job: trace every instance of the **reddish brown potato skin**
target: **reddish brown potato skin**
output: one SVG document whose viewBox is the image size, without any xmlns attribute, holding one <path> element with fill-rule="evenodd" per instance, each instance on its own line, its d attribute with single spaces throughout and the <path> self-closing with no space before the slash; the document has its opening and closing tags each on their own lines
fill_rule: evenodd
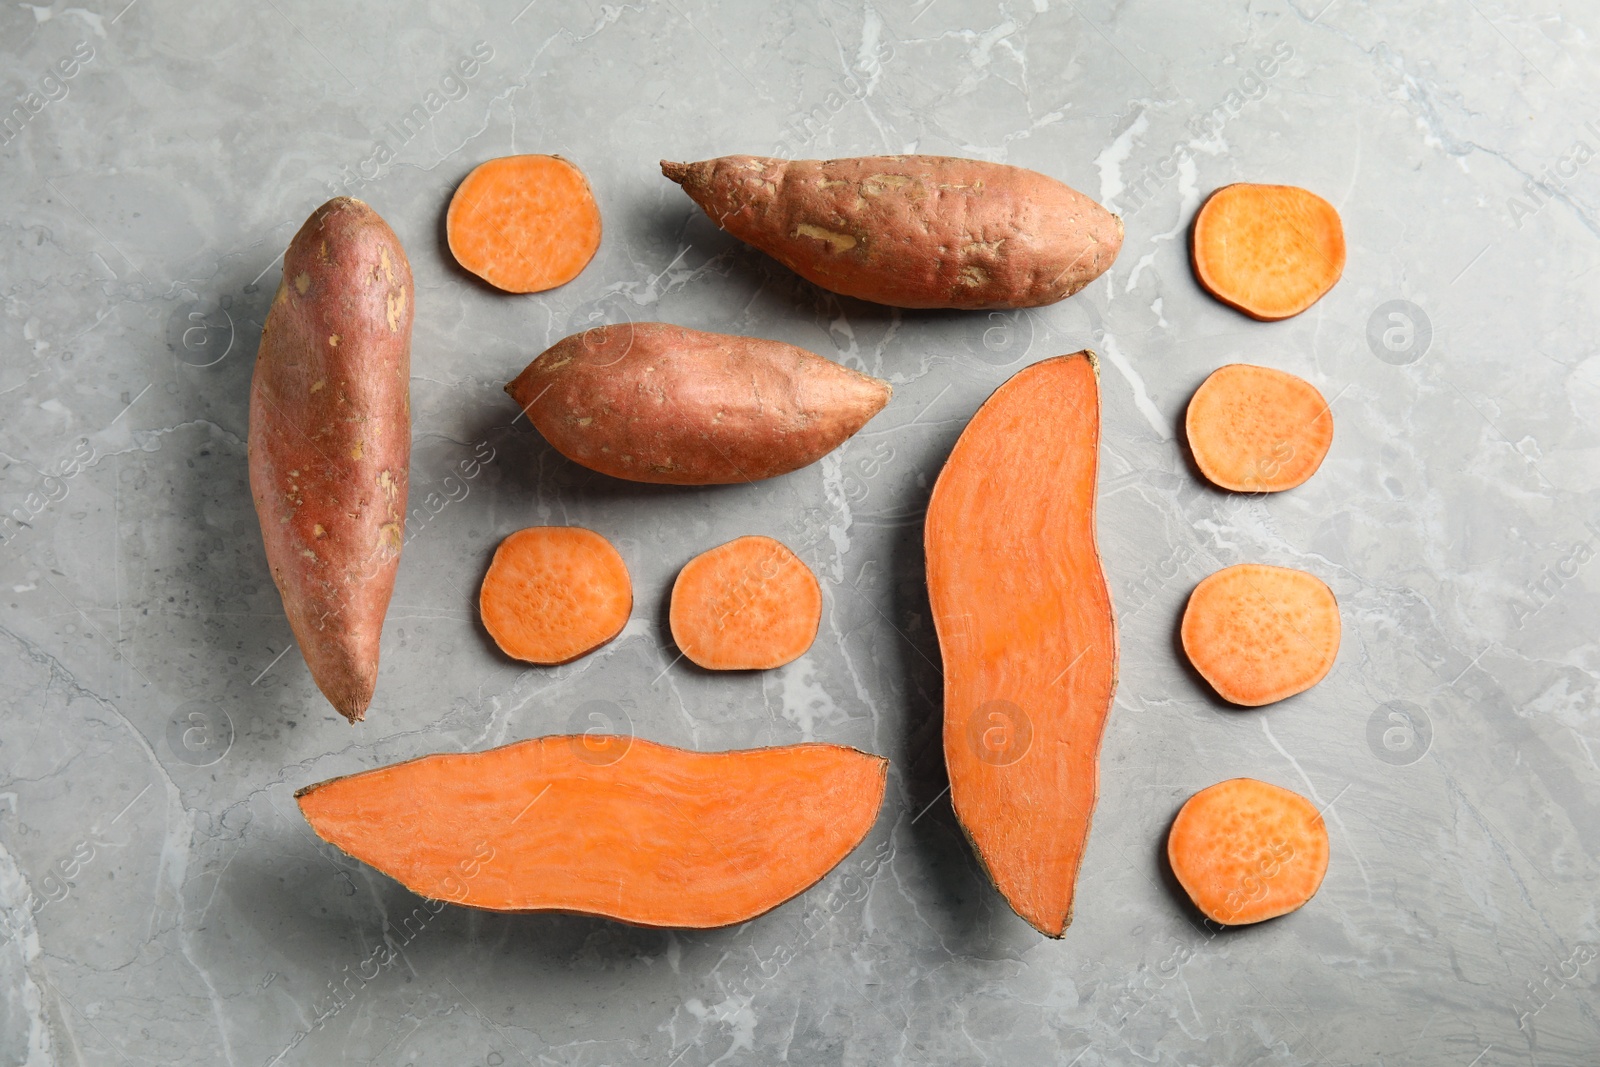
<svg viewBox="0 0 1600 1067">
<path fill-rule="evenodd" d="M 1111 267 L 1124 235 L 1120 218 L 1059 181 L 1028 169 L 961 158 L 914 155 L 792 161 L 758 156 L 730 156 L 689 164 L 662 161 L 662 169 L 724 230 L 769 254 L 814 284 L 837 293 L 901 308 L 1000 309 L 1044 306 L 1074 294 Z"/>
<path fill-rule="evenodd" d="M 252 380 L 249 443 L 250 480 L 270 566 L 293 631 L 316 683 L 335 708 L 353 722 L 363 719 L 376 685 L 382 625 L 394 584 L 404 533 L 410 449 L 409 375 L 414 286 L 408 260 L 396 235 L 378 214 L 360 200 L 340 196 L 318 208 L 293 239 L 284 257 L 283 279 L 267 316 Z"/>
<path fill-rule="evenodd" d="M 563 339 L 536 358 L 506 389 L 552 446 L 572 461 L 613 477 L 642 482 L 689 485 L 740 483 L 787 473 L 816 461 L 856 432 L 889 401 L 890 385 L 797 347 L 776 341 L 698 331 L 664 323 L 636 323 L 598 328 Z"/>
</svg>

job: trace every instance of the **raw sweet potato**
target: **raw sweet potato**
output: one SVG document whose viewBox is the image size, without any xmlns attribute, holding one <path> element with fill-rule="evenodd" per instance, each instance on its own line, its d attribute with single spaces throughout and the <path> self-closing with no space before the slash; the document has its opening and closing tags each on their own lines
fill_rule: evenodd
<svg viewBox="0 0 1600 1067">
<path fill-rule="evenodd" d="M 480 612 L 484 625 L 501 650 L 513 658 L 543 665 L 559 665 L 576 659 L 611 641 L 625 626 L 633 604 L 631 581 L 624 562 L 612 544 L 598 533 L 578 527 L 535 527 L 518 531 L 505 538 L 497 549 L 480 589 Z"/>
<path fill-rule="evenodd" d="M 925 542 L 931 608 L 943 658 L 945 702 L 944 743 L 954 811 L 994 883 L 1018 914 L 1048 936 L 1060 937 L 1071 920 L 1074 886 L 1097 797 L 1098 750 L 1116 685 L 1117 636 L 1113 610 L 1096 543 L 1096 486 L 1100 420 L 1098 372 L 1094 354 L 1084 352 L 1038 362 L 1016 374 L 987 400 L 964 430 L 938 478 L 926 513 Z"/>
<path fill-rule="evenodd" d="M 250 479 L 268 560 L 292 629 L 315 681 L 336 709 L 353 722 L 362 719 L 376 686 L 381 632 L 401 552 L 407 500 L 410 443 L 409 376 L 414 286 L 408 260 L 395 234 L 376 212 L 359 200 L 339 196 L 316 210 L 293 239 L 283 260 L 283 278 L 266 319 L 252 379 L 248 444 Z"/>
<path fill-rule="evenodd" d="M 539 292 L 560 286 L 576 277 L 593 257 L 601 241 L 601 217 L 587 179 L 575 165 L 558 155 L 519 155 L 490 160 L 478 166 L 461 182 L 448 208 L 446 225 L 449 248 L 461 266 L 498 288 L 515 293 Z"/>
<path fill-rule="evenodd" d="M 642 482 L 697 485 L 745 482 L 787 473 L 814 462 L 854 434 L 889 401 L 890 385 L 794 346 L 775 341 L 703 332 L 663 323 L 637 323 L 595 329 L 563 339 L 536 358 L 506 389 L 552 446 L 573 461 L 610 476 Z"/>
<path fill-rule="evenodd" d="M 682 569 L 673 587 L 669 612 L 672 637 L 687 658 L 703 668 L 718 670 L 770 669 L 787 664 L 805 653 L 814 641 L 820 623 L 822 604 L 821 588 L 814 574 L 789 548 L 768 536 L 743 536 L 697 556 Z"/>
<path fill-rule="evenodd" d="M 1329 405 L 1312 384 L 1294 375 L 1271 368 L 1234 363 L 1214 371 L 1193 395 L 1186 412 L 1185 432 L 1197 465 L 1207 479 L 1222 488 L 1244 492 L 1276 492 L 1299 486 L 1317 471 L 1333 440 L 1333 421 Z"/>
<path fill-rule="evenodd" d="M 1198 281 L 1212 296 L 1255 318 L 1268 321 L 1281 320 L 1303 312 L 1324 295 L 1341 277 L 1347 250 L 1338 210 L 1322 198 L 1300 187 L 1239 183 L 1221 188 L 1209 198 L 1196 217 L 1192 237 L 1192 261 Z"/>
<path fill-rule="evenodd" d="M 1331 670 L 1340 644 L 1341 626 L 1336 597 L 1316 576 L 1294 569 L 1258 564 L 1243 564 L 1224 568 L 1201 581 L 1190 596 L 1179 631 L 1183 647 L 1194 667 L 1225 700 L 1244 706 L 1258 706 L 1284 699 L 1312 687 Z"/>
<path fill-rule="evenodd" d="M 1260 922 L 1298 909 L 1318 891 L 1329 861 L 1329 843 L 1324 820 L 1309 800 L 1287 789 L 1250 778 L 1234 778 L 1199 791 L 1184 804 L 1169 830 L 1168 858 L 1175 876 L 1200 911 L 1215 922 L 1232 925 Z"/>
<path fill-rule="evenodd" d="M 768 254 L 814 284 L 844 295 L 902 308 L 1024 308 L 1053 303 L 1079 291 L 1111 266 L 1124 238 L 1121 220 L 1081 193 L 1043 174 L 1017 167 L 962 158 L 914 155 L 795 161 L 753 156 L 730 156 L 690 164 L 662 161 L 662 174 L 679 184 L 719 227 Z"/>
<path fill-rule="evenodd" d="M 557 911 L 607 917 L 652 927 L 709 928 L 742 922 L 770 910 L 816 883 L 860 842 L 876 820 L 885 788 L 887 760 L 846 747 L 820 743 L 704 754 L 630 738 L 619 758 L 596 763 L 583 735 L 535 738 L 479 753 L 434 755 L 313 785 L 295 795 L 316 834 L 425 897 L 495 911 Z"/>
</svg>

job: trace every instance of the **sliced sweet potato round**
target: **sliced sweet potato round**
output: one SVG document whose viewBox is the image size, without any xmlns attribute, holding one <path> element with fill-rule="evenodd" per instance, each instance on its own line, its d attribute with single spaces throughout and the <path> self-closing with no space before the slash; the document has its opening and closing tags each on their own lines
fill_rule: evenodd
<svg viewBox="0 0 1600 1067">
<path fill-rule="evenodd" d="M 1342 223 L 1335 207 L 1302 187 L 1240 183 L 1217 190 L 1200 210 L 1193 227 L 1192 261 L 1199 283 L 1216 298 L 1259 320 L 1281 320 L 1301 313 L 1328 292 L 1341 276 L 1346 256 Z"/>
<path fill-rule="evenodd" d="M 487 631 L 506 655 L 528 662 L 551 666 L 569 662 L 609 642 L 624 628 L 632 608 L 631 580 L 622 558 L 610 542 L 596 532 L 576 527 L 533 527 L 508 535 L 497 549 L 480 590 L 480 611 Z"/>
<path fill-rule="evenodd" d="M 821 619 L 822 597 L 819 582 L 807 566 L 782 543 L 765 536 L 743 536 L 697 556 L 684 567 L 673 586 L 670 609 L 670 625 L 675 642 L 686 657 L 703 668 L 718 670 L 768 669 L 784 665 L 804 654 L 815 639 Z"/>
<path fill-rule="evenodd" d="M 601 216 L 587 179 L 575 165 L 558 155 L 517 155 L 490 160 L 478 166 L 459 185 L 447 211 L 446 228 L 450 250 L 462 267 L 498 288 L 515 293 L 531 293 L 555 288 L 575 278 L 595 255 L 601 240 Z"/>
<path fill-rule="evenodd" d="M 1242 564 L 1226 568 L 1205 578 L 1192 593 L 1181 621 L 1181 644 L 1194 667 L 1226 701 L 1245 706 L 1261 706 L 1309 689 L 1327 675 L 1336 657 L 1342 631 L 1337 602 L 1331 590 L 1318 578 L 1304 571 L 1260 564 Z"/>
<path fill-rule="evenodd" d="M 1329 861 L 1329 842 L 1323 818 L 1309 800 L 1291 790 L 1243 776 L 1219 783 L 1194 794 L 1184 805 L 1171 826 L 1167 854 L 1175 876 L 1200 911 L 1215 922 L 1236 926 L 1263 921 L 1298 909 L 1314 895 L 1322 883 Z"/>
<path fill-rule="evenodd" d="M 1276 492 L 1299 486 L 1318 469 L 1332 443 L 1333 421 L 1329 405 L 1314 385 L 1297 376 L 1271 368 L 1235 363 L 1214 371 L 1193 395 L 1186 413 L 1186 435 L 1197 465 L 1207 479 L 1222 488 L 1244 492 Z"/>
</svg>

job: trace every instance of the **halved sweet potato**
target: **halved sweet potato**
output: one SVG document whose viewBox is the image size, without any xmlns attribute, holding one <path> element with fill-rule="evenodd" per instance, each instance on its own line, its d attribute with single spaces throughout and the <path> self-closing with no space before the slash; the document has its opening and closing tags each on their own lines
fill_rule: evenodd
<svg viewBox="0 0 1600 1067">
<path fill-rule="evenodd" d="M 426 897 L 495 911 L 559 911 L 607 917 L 653 927 L 710 928 L 746 921 L 788 900 L 819 880 L 860 842 L 876 820 L 885 788 L 887 760 L 847 747 L 819 743 L 704 754 L 631 738 L 617 760 L 597 763 L 591 756 L 595 737 L 551 735 L 477 753 L 434 755 L 308 786 L 295 795 L 316 834 Z"/>
<path fill-rule="evenodd" d="M 1113 610 L 1096 543 L 1096 487 L 1100 425 L 1099 382 L 1095 356 L 1082 352 L 1036 363 L 1015 375 L 988 399 L 967 425 L 939 476 L 927 512 L 925 535 L 929 595 L 943 659 L 945 700 L 944 745 L 955 813 L 993 882 L 1017 913 L 1046 935 L 1060 938 L 1071 919 L 1075 883 L 1098 793 L 1098 751 L 1117 682 L 1117 636 Z"/>
</svg>

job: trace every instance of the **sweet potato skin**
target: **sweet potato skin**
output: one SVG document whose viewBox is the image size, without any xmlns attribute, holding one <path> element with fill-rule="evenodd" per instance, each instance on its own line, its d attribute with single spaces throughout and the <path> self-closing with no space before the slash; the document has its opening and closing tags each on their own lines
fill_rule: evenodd
<svg viewBox="0 0 1600 1067">
<path fill-rule="evenodd" d="M 663 323 L 638 323 L 598 328 L 563 339 L 536 358 L 506 389 L 550 444 L 572 461 L 616 478 L 652 483 L 692 485 L 740 483 L 787 473 L 816 461 L 856 432 L 889 401 L 891 386 L 798 347 L 775 341 L 705 332 Z"/>
<path fill-rule="evenodd" d="M 294 237 L 284 257 L 283 279 L 267 316 L 252 378 L 249 443 L 250 480 L 269 563 L 292 629 L 316 683 L 335 708 L 352 722 L 362 719 L 376 686 L 381 628 L 393 588 L 403 540 L 410 451 L 409 378 L 414 286 L 408 260 L 396 235 L 376 212 L 359 200 L 339 196 L 316 210 Z"/>
<path fill-rule="evenodd" d="M 1076 293 L 1109 268 L 1122 246 L 1122 221 L 1086 196 L 1045 175 L 1019 167 L 952 157 L 912 155 L 793 161 L 758 156 L 730 156 L 694 163 L 662 162 L 663 175 L 676 182 L 724 230 L 767 253 L 814 284 L 837 293 L 901 308 L 1003 309 L 1048 305 Z"/>
</svg>

